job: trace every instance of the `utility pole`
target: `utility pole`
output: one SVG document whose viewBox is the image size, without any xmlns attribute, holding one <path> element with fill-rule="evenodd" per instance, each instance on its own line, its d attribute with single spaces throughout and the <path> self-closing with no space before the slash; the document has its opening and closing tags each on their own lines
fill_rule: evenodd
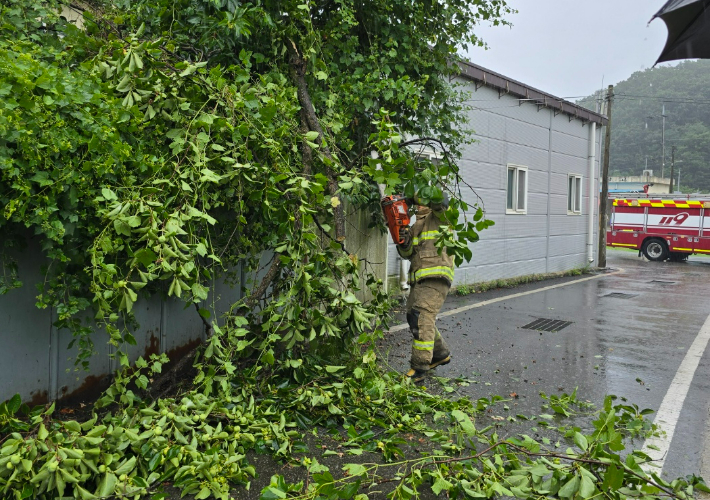
<svg viewBox="0 0 710 500">
<path fill-rule="evenodd" d="M 670 173 L 670 183 L 669 194 L 673 195 L 674 191 L 674 166 L 675 162 L 674 158 L 676 146 L 675 148 L 675 144 L 672 148 L 671 170 Z"/>
<path fill-rule="evenodd" d="M 665 105 L 663 102 L 662 111 L 662 166 L 661 177 L 663 178 L 664 176 L 665 158 L 665 120 L 666 116 L 665 111 Z"/>
<path fill-rule="evenodd" d="M 606 268 L 607 216 L 609 160 L 612 121 L 613 85 L 609 85 L 606 98 L 607 104 L 607 117 L 608 121 L 605 134 L 605 144 L 601 177 L 602 185 L 600 197 L 599 210 L 598 267 L 602 268 Z"/>
</svg>

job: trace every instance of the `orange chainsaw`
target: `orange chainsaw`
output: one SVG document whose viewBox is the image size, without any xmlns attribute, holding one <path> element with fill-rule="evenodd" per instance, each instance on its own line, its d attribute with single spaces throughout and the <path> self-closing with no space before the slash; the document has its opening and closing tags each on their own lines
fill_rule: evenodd
<svg viewBox="0 0 710 500">
<path fill-rule="evenodd" d="M 392 237 L 394 242 L 398 244 L 404 243 L 404 240 L 400 238 L 400 229 L 410 224 L 410 218 L 408 212 L 408 205 L 404 196 L 400 195 L 392 195 L 390 196 L 384 196 L 381 200 L 381 206 Z"/>
</svg>

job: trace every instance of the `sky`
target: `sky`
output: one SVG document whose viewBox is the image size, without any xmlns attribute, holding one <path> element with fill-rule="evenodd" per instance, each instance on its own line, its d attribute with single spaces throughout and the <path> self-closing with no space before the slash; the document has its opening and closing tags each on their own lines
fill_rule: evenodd
<svg viewBox="0 0 710 500">
<path fill-rule="evenodd" d="M 579 97 L 588 95 L 599 89 L 626 79 L 633 73 L 653 66 L 665 44 L 667 32 L 664 22 L 658 18 L 648 25 L 648 21 L 664 4 L 666 0 L 508 0 L 508 4 L 519 12 L 508 17 L 513 27 L 499 27 L 480 26 L 476 32 L 489 46 L 488 50 L 477 48 L 469 49 L 467 56 L 472 62 L 537 89 L 573 101 Z"/>
</svg>

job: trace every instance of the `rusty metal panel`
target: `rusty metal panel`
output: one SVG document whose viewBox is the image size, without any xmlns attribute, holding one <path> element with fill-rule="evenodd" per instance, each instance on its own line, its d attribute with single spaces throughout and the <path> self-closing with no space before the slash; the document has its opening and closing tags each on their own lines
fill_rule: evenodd
<svg viewBox="0 0 710 500">
<path fill-rule="evenodd" d="M 94 352 L 90 359 L 88 372 L 76 367 L 77 347 L 67 349 L 73 338 L 70 331 L 53 327 L 57 314 L 50 309 L 40 310 L 35 306 L 37 291 L 36 285 L 43 281 L 39 264 L 43 258 L 37 242 L 32 238 L 28 238 L 28 248 L 16 256 L 23 286 L 0 297 L 0 338 L 4 347 L 0 352 L 0 402 L 18 392 L 24 400 L 37 404 L 77 394 L 94 394 L 107 385 L 118 364 L 111 356 L 116 349 L 108 344 L 106 332 L 98 328 L 93 336 Z M 160 293 L 149 297 L 141 296 L 134 306 L 136 324 L 127 325 L 136 341 L 136 345 L 122 345 L 121 349 L 128 353 L 131 363 L 141 356 L 162 352 L 179 356 L 204 338 L 205 328 L 194 307 L 174 298 L 167 299 Z M 239 284 L 226 284 L 222 278 L 215 282 L 216 295 L 208 298 L 204 305 L 218 321 L 234 302 L 242 298 Z M 240 268 L 234 274 L 239 278 Z"/>
<path fill-rule="evenodd" d="M 108 336 L 104 330 L 100 330 L 94 333 L 93 337 L 94 345 L 94 355 L 90 358 L 88 371 L 75 367 L 75 361 L 78 351 L 76 346 L 69 350 L 68 347 L 73 338 L 71 332 L 65 329 L 59 330 L 51 324 L 47 332 L 51 339 L 49 347 L 50 357 L 49 381 L 44 382 L 48 389 L 48 401 L 81 393 L 94 393 L 107 385 L 109 381 L 109 376 L 113 371 L 113 363 L 109 356 L 113 351 L 107 342 Z M 37 352 L 35 356 L 40 356 L 42 352 Z"/>
</svg>

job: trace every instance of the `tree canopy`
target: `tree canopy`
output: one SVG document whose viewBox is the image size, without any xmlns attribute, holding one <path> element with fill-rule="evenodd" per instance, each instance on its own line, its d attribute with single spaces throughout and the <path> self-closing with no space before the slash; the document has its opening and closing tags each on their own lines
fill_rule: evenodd
<svg viewBox="0 0 710 500">
<path fill-rule="evenodd" d="M 25 0 L 4 3 L 0 60 L 0 198 L 3 208 L 0 224 L 5 247 L 20 245 L 27 227 L 40 237 L 51 266 L 37 305 L 57 307 L 60 327 L 71 328 L 78 339 L 84 364 L 90 353 L 92 325 L 79 320 L 89 308 L 110 334 L 112 343 L 132 342 L 129 316 L 139 293 L 165 292 L 196 304 L 206 299 L 214 276 L 242 261 L 257 270 L 262 255 L 273 255 L 264 280 L 254 285 L 238 312 L 264 328 L 258 339 L 298 342 L 315 337 L 340 337 L 341 328 L 351 330 L 341 311 L 363 308 L 352 299 L 351 288 L 360 288 L 358 259 L 344 253 L 345 202 L 379 213 L 376 182 L 420 196 L 425 202 L 442 197 L 442 188 L 457 189 L 455 160 L 466 137 L 462 91 L 450 83 L 458 48 L 481 43 L 472 30 L 478 22 L 501 23 L 509 9 L 503 0 L 436 2 L 285 1 L 122 0 L 78 6 Z M 460 260 L 471 257 L 467 245 L 488 222 L 473 208 L 455 198 L 446 218 L 452 229 L 441 243 Z M 409 149 L 398 146 L 405 139 L 432 138 L 446 153 L 446 161 L 437 166 L 416 160 Z M 3 291 L 20 284 L 10 265 L 4 266 Z M 82 29 L 58 14 L 68 9 L 82 15 Z M 257 314 L 253 308 L 268 292 L 271 300 Z M 282 333 L 274 316 L 291 320 Z M 355 331 L 368 323 L 364 308 Z M 323 234 L 329 235 L 333 245 L 321 244 Z M 207 310 L 198 308 L 210 328 Z M 467 212 L 476 218 L 461 222 Z"/>
</svg>

